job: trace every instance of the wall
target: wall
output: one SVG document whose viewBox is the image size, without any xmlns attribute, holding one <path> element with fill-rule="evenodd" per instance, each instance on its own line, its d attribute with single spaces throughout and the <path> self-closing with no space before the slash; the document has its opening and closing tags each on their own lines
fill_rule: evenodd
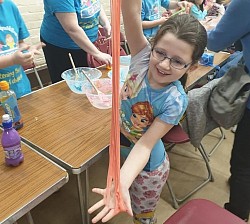
<svg viewBox="0 0 250 224">
<path fill-rule="evenodd" d="M 19 9 L 27 26 L 30 33 L 30 37 L 25 40 L 27 43 L 31 44 L 35 44 L 39 42 L 40 41 L 40 37 L 39 32 L 40 34 L 40 28 L 44 12 L 43 9 L 43 0 L 13 0 L 13 2 L 15 2 Z M 41 56 L 36 56 L 35 61 L 36 65 L 41 65 L 45 64 L 45 60 L 43 54 L 43 52 Z"/>
</svg>

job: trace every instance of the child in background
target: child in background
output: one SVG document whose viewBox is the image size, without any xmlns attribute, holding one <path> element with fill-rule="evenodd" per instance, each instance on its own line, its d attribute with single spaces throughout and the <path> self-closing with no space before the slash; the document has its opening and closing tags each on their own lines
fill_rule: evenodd
<svg viewBox="0 0 250 224">
<path fill-rule="evenodd" d="M 33 61 L 34 54 L 41 54 L 38 50 L 42 47 L 42 43 L 31 47 L 26 44 L 22 41 L 30 35 L 18 9 L 14 3 L 10 0 L 0 0 L 0 59 L 0 81 L 8 81 L 10 85 L 10 89 L 14 90 L 16 94 L 17 98 L 19 98 L 23 95 L 31 92 L 31 88 L 30 83 L 22 67 L 26 65 L 32 65 Z"/>
<path fill-rule="evenodd" d="M 196 19 L 200 20 L 204 20 L 207 15 L 209 8 L 210 10 L 213 5 L 213 2 L 211 1 L 195 0 L 189 0 L 189 2 L 193 3 L 190 8 L 190 14 L 194 16 Z"/>
<path fill-rule="evenodd" d="M 159 28 L 159 26 L 165 22 L 169 17 L 171 14 L 165 12 L 161 14 L 161 7 L 162 7 L 168 10 L 169 9 L 177 9 L 186 8 L 188 4 L 186 1 L 178 2 L 179 1 L 163 0 L 142 0 L 142 7 L 141 16 L 143 31 L 144 35 L 149 39 L 155 36 L 156 33 Z"/>
<path fill-rule="evenodd" d="M 207 41 L 207 34 L 205 29 L 198 20 L 188 14 L 176 15 L 164 22 L 150 44 L 143 34 L 142 30 L 140 14 L 141 8 L 141 0 L 122 0 L 122 8 L 125 31 L 131 54 L 131 63 L 129 72 L 121 92 L 121 99 L 120 113 L 122 156 L 127 157 L 121 168 L 120 175 L 120 182 L 121 192 L 128 214 L 133 215 L 135 224 L 157 223 L 155 215 L 156 206 L 159 200 L 162 189 L 166 182 L 168 175 L 170 166 L 168 157 L 161 139 L 173 126 L 178 124 L 188 104 L 187 97 L 180 80 L 192 66 L 196 64 L 204 51 Z M 102 222 L 106 222 L 115 215 L 114 202 L 111 197 L 111 201 L 101 200 L 89 209 L 90 214 L 104 205 L 104 207 L 96 217 L 91 220 L 95 223 L 102 219 Z M 92 191 L 101 194 L 105 199 L 106 190 L 96 188 Z"/>
</svg>

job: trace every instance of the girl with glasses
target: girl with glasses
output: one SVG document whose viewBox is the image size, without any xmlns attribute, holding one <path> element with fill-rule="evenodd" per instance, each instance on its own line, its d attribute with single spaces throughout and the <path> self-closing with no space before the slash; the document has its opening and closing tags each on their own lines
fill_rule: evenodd
<svg viewBox="0 0 250 224">
<path fill-rule="evenodd" d="M 161 192 L 169 173 L 169 160 L 161 139 L 173 126 L 178 124 L 182 116 L 186 109 L 188 101 L 183 86 L 179 80 L 193 65 L 197 63 L 203 52 L 207 42 L 207 36 L 205 28 L 193 17 L 187 14 L 177 15 L 170 18 L 162 25 L 150 44 L 143 34 L 140 15 L 141 7 L 141 0 L 122 0 L 122 6 L 123 18 L 126 36 L 131 52 L 131 62 L 129 72 L 121 92 L 120 120 L 121 126 L 121 153 L 125 160 L 120 172 L 120 183 L 123 200 L 127 209 L 128 214 L 133 215 L 135 224 L 146 223 L 156 224 L 155 209 L 160 197 Z M 114 208 L 114 201 L 101 200 L 89 209 L 90 214 L 104 205 L 104 207 L 92 221 L 94 224 L 100 220 L 106 222 L 114 216 L 117 212 Z M 92 189 L 105 197 L 106 189 Z"/>
</svg>

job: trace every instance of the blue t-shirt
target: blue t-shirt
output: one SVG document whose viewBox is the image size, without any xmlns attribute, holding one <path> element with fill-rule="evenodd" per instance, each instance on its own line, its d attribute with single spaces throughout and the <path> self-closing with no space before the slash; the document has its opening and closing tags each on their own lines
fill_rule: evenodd
<svg viewBox="0 0 250 224">
<path fill-rule="evenodd" d="M 160 11 L 161 7 L 163 7 L 167 9 L 169 6 L 169 0 L 142 0 L 142 4 L 141 19 L 143 21 L 153 21 L 158 19 L 161 18 L 161 14 Z M 152 28 L 146 29 L 143 30 L 144 35 L 149 38 L 150 37 L 154 37 L 157 32 L 159 28 L 159 26 L 157 26 Z"/>
<path fill-rule="evenodd" d="M 101 8 L 100 0 L 88 0 L 84 1 L 80 0 L 62 0 L 64 1 L 56 0 L 44 0 L 44 10 L 45 12 L 40 32 L 43 39 L 47 42 L 51 44 L 62 48 L 73 49 L 80 49 L 79 47 L 70 37 L 65 31 L 57 18 L 56 19 L 55 13 L 77 13 L 78 22 L 79 26 L 83 29 L 90 40 L 92 42 L 96 41 L 98 34 L 99 17 Z"/>
<path fill-rule="evenodd" d="M 204 20 L 207 14 L 207 10 L 203 10 L 203 12 L 197 5 L 193 4 L 190 9 L 190 14 L 194 16 L 196 19 L 200 20 Z"/>
<path fill-rule="evenodd" d="M 180 82 L 181 81 L 175 81 L 160 89 L 154 89 L 150 87 L 147 74 L 148 72 L 149 61 L 151 50 L 151 48 L 148 44 L 144 49 L 132 58 L 129 73 L 123 86 L 121 92 L 121 107 L 120 111 L 121 131 L 132 143 L 132 141 L 136 142 L 148 129 L 156 117 L 169 124 L 177 125 L 186 109 L 188 103 L 187 96 Z M 165 149 L 161 140 L 159 140 L 154 147 L 149 160 L 144 170 L 150 171 L 154 170 L 161 165 L 165 158 Z M 133 143 L 129 149 L 122 147 L 122 151 L 121 154 L 126 157 L 134 145 Z"/>
<path fill-rule="evenodd" d="M 18 9 L 14 3 L 10 0 L 4 0 L 0 5 L 0 59 L 1 61 L 1 56 L 15 53 L 19 47 L 18 45 L 19 41 L 24 39 L 28 37 L 29 33 L 22 18 Z M 31 92 L 31 88 L 29 80 L 26 75 L 21 65 L 14 65 L 9 67 L 0 69 L 0 81 L 8 81 L 10 85 L 10 89 L 14 90 L 16 94 L 17 98 L 19 98 L 23 95 Z"/>
</svg>

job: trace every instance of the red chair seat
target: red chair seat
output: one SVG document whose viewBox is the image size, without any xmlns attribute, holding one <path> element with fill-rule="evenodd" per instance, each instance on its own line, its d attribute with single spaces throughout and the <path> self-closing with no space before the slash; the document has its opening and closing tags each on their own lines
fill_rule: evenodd
<svg viewBox="0 0 250 224">
<path fill-rule="evenodd" d="M 189 137 L 185 131 L 184 131 L 180 125 L 175 125 L 177 126 L 173 126 L 171 130 L 166 134 L 162 137 L 162 141 L 165 143 L 173 143 L 178 144 L 188 142 L 190 141 Z"/>
<path fill-rule="evenodd" d="M 178 210 L 168 219 L 163 223 L 166 224 L 246 224 L 245 222 L 233 214 L 222 208 L 216 204 L 210 201 L 203 199 L 193 199 L 188 202 L 184 205 Z"/>
</svg>

